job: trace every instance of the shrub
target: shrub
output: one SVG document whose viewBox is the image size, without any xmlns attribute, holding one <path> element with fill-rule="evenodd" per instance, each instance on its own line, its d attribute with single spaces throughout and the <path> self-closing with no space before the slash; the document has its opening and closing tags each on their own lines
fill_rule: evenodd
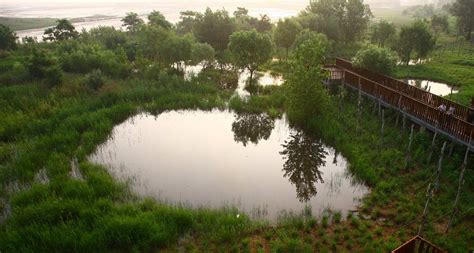
<svg viewBox="0 0 474 253">
<path fill-rule="evenodd" d="M 9 84 L 19 84 L 26 80 L 28 76 L 28 73 L 25 67 L 22 63 L 18 62 L 14 62 L 11 66 L 11 68 L 7 69 L 4 73 L 0 75 L 0 83 L 8 85 Z"/>
<path fill-rule="evenodd" d="M 394 53 L 390 50 L 386 48 L 381 48 L 374 46 L 370 46 L 366 48 L 359 50 L 356 55 L 353 59 L 354 66 L 358 68 L 367 69 L 376 72 L 384 74 L 389 75 L 393 72 L 394 68 L 396 67 L 397 59 Z"/>
<path fill-rule="evenodd" d="M 340 211 L 336 211 L 338 212 L 335 212 L 333 218 L 335 223 L 340 223 L 342 218 L 341 212 Z"/>
<path fill-rule="evenodd" d="M 44 80 L 50 85 L 53 86 L 60 84 L 62 82 L 63 74 L 62 70 L 57 61 L 55 57 L 54 59 L 51 54 L 43 50 L 33 50 L 32 56 L 29 60 L 27 64 L 27 68 L 30 76 L 33 78 Z"/>
<path fill-rule="evenodd" d="M 86 76 L 86 84 L 89 88 L 94 90 L 98 90 L 103 86 L 105 82 L 105 78 L 100 69 L 96 69 L 92 71 Z"/>
</svg>

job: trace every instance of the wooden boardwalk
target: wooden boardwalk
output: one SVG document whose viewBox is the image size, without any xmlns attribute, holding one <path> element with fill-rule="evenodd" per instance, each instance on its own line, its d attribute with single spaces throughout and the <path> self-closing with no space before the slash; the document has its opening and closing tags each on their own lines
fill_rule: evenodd
<svg viewBox="0 0 474 253">
<path fill-rule="evenodd" d="M 336 64 L 324 67 L 330 72 L 330 79 L 335 80 L 341 80 L 343 84 L 359 91 L 366 96 L 379 101 L 383 106 L 397 110 L 415 123 L 420 125 L 432 131 L 445 136 L 455 142 L 466 146 L 472 151 L 474 151 L 474 125 L 466 121 L 470 112 L 472 114 L 472 109 L 463 105 L 433 94 L 429 92 L 388 76 L 383 75 L 366 70 L 357 69 L 353 67 L 351 62 L 345 60 L 340 58 L 336 58 Z M 437 107 L 442 104 L 446 105 L 447 110 L 451 107 L 455 108 L 453 115 L 448 115 L 440 111 Z"/>
</svg>

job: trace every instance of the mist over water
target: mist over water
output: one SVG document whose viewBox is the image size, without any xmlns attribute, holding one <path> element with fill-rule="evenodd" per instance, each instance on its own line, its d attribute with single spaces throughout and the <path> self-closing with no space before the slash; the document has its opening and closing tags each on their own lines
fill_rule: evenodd
<svg viewBox="0 0 474 253">
<path fill-rule="evenodd" d="M 178 22 L 181 11 L 190 10 L 203 12 L 208 7 L 215 9 L 219 9 L 223 8 L 231 13 L 238 7 L 246 7 L 249 11 L 249 15 L 258 17 L 261 14 L 266 14 L 274 21 L 284 17 L 295 15 L 306 7 L 309 1 L 296 0 L 298 1 L 273 1 L 269 0 L 243 1 L 217 1 L 205 0 L 187 1 L 183 0 L 169 1 L 133 1 L 129 0 L 123 1 L 118 0 L 100 1 L 74 1 L 70 2 L 50 0 L 42 1 L 12 1 L 9 0 L 0 2 L 0 16 L 19 17 L 41 17 L 64 18 L 84 17 L 96 15 L 105 15 L 121 17 L 128 12 L 135 12 L 141 15 L 145 15 L 149 13 L 153 10 L 157 10 L 163 13 L 168 20 L 172 22 Z"/>
</svg>

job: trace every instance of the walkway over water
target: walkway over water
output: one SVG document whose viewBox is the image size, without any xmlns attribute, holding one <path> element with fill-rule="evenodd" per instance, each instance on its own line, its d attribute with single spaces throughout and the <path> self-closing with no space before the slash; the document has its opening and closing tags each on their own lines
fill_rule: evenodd
<svg viewBox="0 0 474 253">
<path fill-rule="evenodd" d="M 468 116 L 473 109 L 452 101 L 388 76 L 361 69 L 354 68 L 350 62 L 340 58 L 336 58 L 336 64 L 324 67 L 330 72 L 330 80 L 341 80 L 343 84 L 359 91 L 363 94 L 369 97 L 380 101 L 383 106 L 397 110 L 414 122 L 432 131 L 443 135 L 455 142 L 468 146 L 471 151 L 474 151 L 474 125 L 467 121 Z M 454 114 L 450 116 L 437 109 L 440 104 L 445 104 L 447 109 L 451 107 L 455 108 Z"/>
</svg>

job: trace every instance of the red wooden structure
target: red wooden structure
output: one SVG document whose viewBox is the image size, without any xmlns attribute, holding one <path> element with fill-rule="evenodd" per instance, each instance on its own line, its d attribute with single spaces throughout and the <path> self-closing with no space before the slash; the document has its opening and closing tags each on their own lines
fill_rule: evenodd
<svg viewBox="0 0 474 253">
<path fill-rule="evenodd" d="M 444 253 L 447 252 L 443 250 L 436 246 L 430 242 L 417 235 L 396 249 L 393 250 L 392 253 Z"/>
<path fill-rule="evenodd" d="M 355 69 L 350 62 L 340 58 L 336 58 L 336 64 L 325 67 L 330 73 L 330 79 L 340 79 L 346 85 L 359 91 L 365 95 L 380 101 L 384 106 L 394 108 L 409 117 L 412 121 L 429 129 L 443 134 L 454 141 L 467 146 L 474 152 L 474 146 L 472 140 L 474 137 L 474 125 L 467 121 L 469 113 L 472 113 L 472 109 L 463 105 L 433 94 L 429 92 L 393 78 L 367 70 Z M 455 110 L 453 115 L 448 115 L 438 110 L 438 105 L 444 104 L 448 108 L 452 106 Z"/>
</svg>

